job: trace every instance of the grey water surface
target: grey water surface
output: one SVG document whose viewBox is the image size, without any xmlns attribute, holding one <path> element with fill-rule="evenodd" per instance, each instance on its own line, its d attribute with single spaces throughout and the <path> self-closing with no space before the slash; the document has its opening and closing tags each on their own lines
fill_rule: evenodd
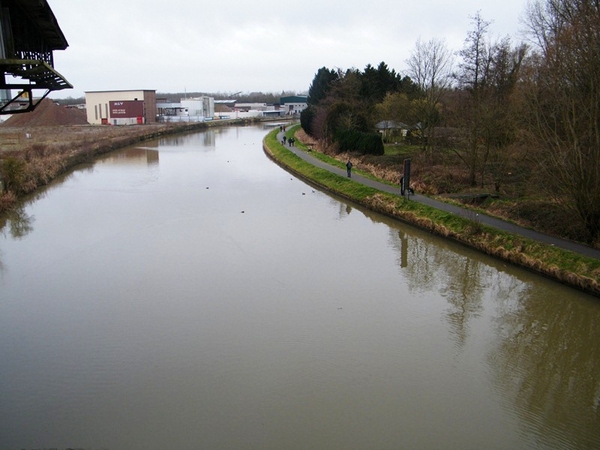
<svg viewBox="0 0 600 450">
<path fill-rule="evenodd" d="M 260 126 L 220 128 L 153 141 L 114 152 L 72 172 L 0 220 L 0 449 L 82 448 L 103 449 L 600 449 L 600 300 L 324 194 L 281 169 L 263 154 L 261 143 L 268 130 Z"/>
</svg>

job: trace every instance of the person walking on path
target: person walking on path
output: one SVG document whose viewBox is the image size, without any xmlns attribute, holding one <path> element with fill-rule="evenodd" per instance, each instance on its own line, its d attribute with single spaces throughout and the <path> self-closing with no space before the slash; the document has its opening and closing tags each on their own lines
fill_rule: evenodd
<svg viewBox="0 0 600 450">
<path fill-rule="evenodd" d="M 351 177 L 351 170 L 353 166 L 353 165 L 349 158 L 346 164 L 347 172 L 347 177 Z"/>
</svg>

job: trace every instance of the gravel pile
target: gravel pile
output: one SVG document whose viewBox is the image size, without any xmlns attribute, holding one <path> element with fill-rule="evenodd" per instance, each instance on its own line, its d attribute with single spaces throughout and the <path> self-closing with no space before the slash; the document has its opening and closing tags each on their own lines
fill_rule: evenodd
<svg viewBox="0 0 600 450">
<path fill-rule="evenodd" d="M 67 108 L 63 106 L 59 106 L 50 99 L 44 99 L 36 108 L 34 111 L 27 113 L 21 113 L 13 115 L 1 124 L 1 126 L 12 127 L 25 127 L 48 126 L 75 125 L 87 125 L 87 120 L 86 111 L 75 108 Z"/>
</svg>

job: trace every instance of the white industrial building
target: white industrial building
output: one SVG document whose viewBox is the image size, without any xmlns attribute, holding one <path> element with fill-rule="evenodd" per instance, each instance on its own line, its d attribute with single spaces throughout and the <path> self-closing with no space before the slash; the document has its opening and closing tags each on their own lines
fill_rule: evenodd
<svg viewBox="0 0 600 450">
<path fill-rule="evenodd" d="M 301 113 L 301 112 L 308 107 L 307 100 L 307 96 L 295 95 L 297 96 L 291 96 L 281 97 L 280 100 L 281 109 L 283 110 L 285 115 L 297 115 Z"/>
<path fill-rule="evenodd" d="M 117 91 L 94 91 L 86 92 L 86 103 L 87 119 L 88 123 L 93 124 L 125 125 L 155 123 L 157 114 L 156 103 L 156 90 L 119 90 Z"/>
<path fill-rule="evenodd" d="M 203 96 L 201 97 L 181 99 L 180 103 L 164 102 L 159 102 L 156 104 L 158 113 L 158 120 L 162 122 L 203 122 L 208 120 L 212 120 L 215 115 L 214 101 L 213 97 Z"/>
<path fill-rule="evenodd" d="M 214 102 L 222 107 L 220 109 L 216 114 L 216 118 L 229 119 L 246 119 L 257 118 L 278 117 L 283 115 L 283 110 L 279 109 L 279 105 L 275 105 L 264 103 L 240 103 L 233 100 L 218 100 Z"/>
</svg>

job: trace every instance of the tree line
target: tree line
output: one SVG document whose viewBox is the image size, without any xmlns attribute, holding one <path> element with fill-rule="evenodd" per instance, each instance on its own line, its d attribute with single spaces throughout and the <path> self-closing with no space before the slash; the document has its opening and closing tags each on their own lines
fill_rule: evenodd
<svg viewBox="0 0 600 450">
<path fill-rule="evenodd" d="M 596 0 L 537 0 L 528 5 L 524 18 L 528 31 L 528 42 L 515 44 L 509 36 L 493 41 L 489 24 L 478 11 L 473 17 L 462 48 L 452 52 L 441 39 L 417 41 L 407 61 L 407 73 L 402 75 L 381 62 L 376 68 L 368 64 L 364 70 L 319 68 L 308 91 L 308 107 L 301 115 L 302 128 L 309 134 L 337 150 L 382 155 L 385 148 L 375 126 L 380 121 L 395 121 L 406 125 L 409 142 L 417 144 L 422 157 L 432 162 L 451 155 L 463 165 L 469 186 L 492 186 L 498 192 L 521 169 L 520 175 L 580 222 L 585 232 L 584 241 L 600 243 L 600 2 Z"/>
</svg>

